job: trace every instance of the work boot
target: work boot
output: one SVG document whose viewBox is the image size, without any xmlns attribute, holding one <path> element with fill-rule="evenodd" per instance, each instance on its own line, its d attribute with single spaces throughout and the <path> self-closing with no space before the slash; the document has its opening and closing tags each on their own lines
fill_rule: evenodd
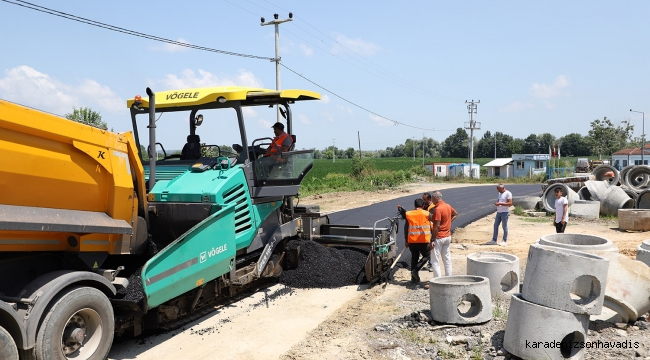
<svg viewBox="0 0 650 360">
<path fill-rule="evenodd" d="M 420 282 L 420 278 L 418 272 L 416 271 L 412 271 L 411 274 L 412 275 L 411 280 L 412 283 L 418 283 Z"/>
</svg>

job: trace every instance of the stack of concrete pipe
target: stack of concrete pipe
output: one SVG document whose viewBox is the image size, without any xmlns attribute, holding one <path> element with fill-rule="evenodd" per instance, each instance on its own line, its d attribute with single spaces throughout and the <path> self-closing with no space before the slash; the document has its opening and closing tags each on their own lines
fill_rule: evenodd
<svg viewBox="0 0 650 360">
<path fill-rule="evenodd" d="M 592 316 L 592 320 L 600 319 L 615 322 L 633 322 L 650 310 L 650 267 L 642 262 L 629 259 L 625 256 L 618 253 L 618 247 L 609 240 L 598 236 L 582 234 L 552 234 L 543 236 L 538 240 L 538 244 L 593 254 L 610 260 L 604 296 L 604 312 L 599 316 Z M 650 241 L 643 243 L 639 248 L 645 249 L 646 245 L 650 249 Z"/>
<path fill-rule="evenodd" d="M 612 188 L 611 192 L 616 192 L 615 197 L 623 197 L 622 192 L 612 189 L 619 188 L 630 198 L 634 200 L 634 208 L 641 209 L 650 209 L 650 166 L 642 165 L 632 165 L 624 167 L 619 173 L 614 167 L 607 165 L 602 165 L 595 168 L 592 172 L 593 181 L 586 181 L 584 186 L 578 192 L 580 199 L 602 201 L 606 198 L 605 192 L 608 188 Z M 625 208 L 630 208 L 630 204 L 626 199 Z M 611 215 L 615 214 L 610 209 L 609 214 Z M 593 185 L 603 183 L 605 185 Z M 614 173 L 614 177 L 610 176 Z"/>
<path fill-rule="evenodd" d="M 504 348 L 510 353 L 525 359 L 567 359 L 583 359 L 584 349 L 572 346 L 577 342 L 586 342 L 590 316 L 600 314 L 603 308 L 605 292 L 608 277 L 609 259 L 588 253 L 533 243 L 530 247 L 525 273 L 522 293 L 512 295 L 504 338 Z"/>
</svg>

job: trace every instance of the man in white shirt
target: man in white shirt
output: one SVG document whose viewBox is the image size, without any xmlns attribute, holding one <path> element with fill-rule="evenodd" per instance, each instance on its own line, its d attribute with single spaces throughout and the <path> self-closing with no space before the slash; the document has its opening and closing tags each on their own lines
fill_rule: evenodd
<svg viewBox="0 0 650 360">
<path fill-rule="evenodd" d="M 512 196 L 511 192 L 506 190 L 504 184 L 500 184 L 496 187 L 499 193 L 497 201 L 494 205 L 497 207 L 497 211 L 494 224 L 494 228 L 492 240 L 486 243 L 486 245 L 497 245 L 498 229 L 501 223 L 504 232 L 503 239 L 499 246 L 507 246 L 508 228 L 508 224 L 509 208 L 512 204 Z"/>
<path fill-rule="evenodd" d="M 555 215 L 554 224 L 556 228 L 556 233 L 564 233 L 568 219 L 568 202 L 567 198 L 562 196 L 562 189 L 558 187 L 554 189 L 555 197 L 556 195 L 555 208 Z"/>
</svg>

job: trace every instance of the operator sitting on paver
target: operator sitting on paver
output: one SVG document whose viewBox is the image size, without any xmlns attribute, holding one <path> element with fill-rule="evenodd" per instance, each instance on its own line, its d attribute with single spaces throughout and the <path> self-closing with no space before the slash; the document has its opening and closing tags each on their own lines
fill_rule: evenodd
<svg viewBox="0 0 650 360">
<path fill-rule="evenodd" d="M 429 260 L 431 253 L 429 245 L 431 238 L 431 225 L 429 219 L 429 212 L 423 209 L 424 202 L 420 197 L 414 201 L 415 210 L 407 211 L 398 204 L 398 210 L 403 219 L 407 220 L 405 226 L 405 247 L 409 248 L 412 254 L 411 261 L 411 283 L 420 283 L 419 271 L 425 264 Z M 423 257 L 420 259 L 420 254 Z"/>
<path fill-rule="evenodd" d="M 272 142 L 266 151 L 265 155 L 267 156 L 278 155 L 282 152 L 287 152 L 293 143 L 292 137 L 284 131 L 284 124 L 277 122 L 272 126 L 275 136 Z"/>
</svg>

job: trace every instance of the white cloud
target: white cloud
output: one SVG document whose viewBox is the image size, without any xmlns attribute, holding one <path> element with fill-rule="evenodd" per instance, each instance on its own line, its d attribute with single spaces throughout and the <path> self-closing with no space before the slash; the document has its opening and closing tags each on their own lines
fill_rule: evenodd
<svg viewBox="0 0 650 360">
<path fill-rule="evenodd" d="M 74 107 L 90 107 L 97 111 L 121 112 L 126 110 L 126 102 L 107 86 L 103 85 L 92 79 L 84 79 L 78 84 L 67 84 L 55 79 L 28 66 L 23 65 L 5 71 L 5 77 L 0 78 L 0 97 L 12 101 L 46 111 L 62 115 L 71 112 Z"/>
<path fill-rule="evenodd" d="M 303 44 L 300 44 L 300 48 L 305 56 L 309 57 L 313 56 L 314 51 L 313 50 L 313 49 Z"/>
<path fill-rule="evenodd" d="M 514 102 L 500 109 L 499 108 L 499 112 L 504 113 L 510 113 L 517 112 L 528 109 L 534 107 L 534 105 L 530 103 Z"/>
<path fill-rule="evenodd" d="M 180 75 L 172 74 L 166 74 L 163 80 L 156 81 L 167 88 L 163 90 L 209 87 L 222 86 L 234 86 L 263 87 L 262 81 L 256 77 L 253 73 L 244 69 L 240 69 L 237 75 L 218 76 L 202 69 L 197 70 L 198 74 L 191 69 L 183 69 Z"/>
<path fill-rule="evenodd" d="M 389 126 L 394 125 L 394 122 L 378 116 L 374 115 L 369 115 L 369 118 L 373 121 L 379 126 Z"/>
<path fill-rule="evenodd" d="M 557 104 L 549 102 L 551 101 L 544 100 L 546 101 L 543 101 L 545 106 L 547 109 L 551 109 L 551 110 L 556 108 Z"/>
<path fill-rule="evenodd" d="M 270 129 L 274 123 L 271 122 L 263 119 L 259 119 L 258 122 L 261 128 L 268 129 Z"/>
<path fill-rule="evenodd" d="M 365 41 L 359 38 L 355 39 L 351 39 L 342 34 L 338 33 L 334 33 L 337 42 L 344 47 L 360 55 L 371 56 L 382 50 L 382 48 L 374 43 Z M 332 47 L 331 52 L 336 53 L 342 52 L 346 51 L 337 44 L 337 46 Z"/>
<path fill-rule="evenodd" d="M 298 119 L 302 124 L 311 125 L 312 123 L 308 117 L 306 115 L 302 114 L 298 114 L 297 117 Z"/>
<path fill-rule="evenodd" d="M 245 118 L 252 118 L 257 117 L 258 114 L 257 113 L 253 108 L 249 107 L 243 107 L 242 110 L 242 112 Z"/>
<path fill-rule="evenodd" d="M 329 104 L 331 100 L 329 96 L 325 94 L 321 94 L 321 102 L 325 104 Z"/>
<path fill-rule="evenodd" d="M 543 99 L 548 99 L 560 96 L 567 95 L 563 90 L 570 85 L 567 79 L 564 75 L 559 75 L 551 85 L 547 85 L 546 83 L 540 83 L 542 84 L 534 83 L 530 90 L 531 94 L 535 97 Z"/>
<path fill-rule="evenodd" d="M 340 105 L 336 105 L 338 106 L 336 107 L 342 111 L 347 112 L 349 114 L 353 114 L 353 110 L 349 107 Z"/>
<path fill-rule="evenodd" d="M 149 48 L 150 50 L 168 52 L 177 52 L 186 51 L 190 49 L 188 47 L 167 43 L 165 43 L 159 46 L 150 46 Z M 182 38 L 178 38 L 177 42 L 187 44 L 189 42 Z"/>
</svg>

